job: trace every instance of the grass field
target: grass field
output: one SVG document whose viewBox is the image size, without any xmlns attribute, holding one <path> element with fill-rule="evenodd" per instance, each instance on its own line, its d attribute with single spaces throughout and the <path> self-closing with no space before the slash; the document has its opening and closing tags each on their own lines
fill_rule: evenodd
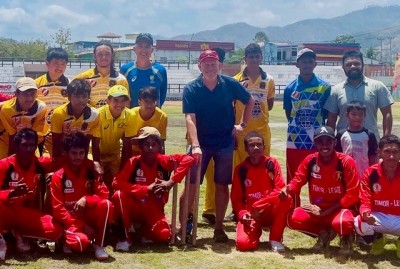
<svg viewBox="0 0 400 269">
<path fill-rule="evenodd" d="M 339 240 L 335 239 L 329 252 L 318 254 L 312 252 L 311 247 L 314 243 L 314 239 L 297 232 L 285 229 L 284 242 L 288 250 L 283 254 L 269 252 L 268 237 L 268 232 L 263 233 L 260 246 L 257 251 L 242 253 L 235 250 L 235 227 L 234 223 L 228 223 L 226 228 L 230 239 L 227 244 L 214 244 L 212 238 L 213 228 L 200 222 L 196 247 L 185 247 L 161 245 L 143 245 L 135 243 L 130 253 L 120 253 L 114 252 L 111 246 L 106 247 L 108 252 L 112 257 L 108 262 L 99 262 L 95 260 L 93 253 L 75 254 L 69 257 L 63 254 L 57 254 L 44 250 L 39 249 L 29 254 L 17 254 L 12 245 L 6 262 L 0 263 L 0 268 L 138 268 L 234 268 L 365 268 L 396 268 L 400 266 L 400 261 L 396 256 L 394 239 L 386 246 L 387 250 L 383 255 L 375 257 L 368 254 L 369 248 L 362 249 L 355 245 L 355 253 L 349 257 L 337 256 Z M 185 148 L 185 128 L 180 102 L 167 102 L 163 109 L 168 113 L 169 122 L 168 133 L 166 145 L 167 153 L 184 152 Z M 271 154 L 279 159 L 282 167 L 285 167 L 285 145 L 286 121 L 281 102 L 276 102 L 275 106 L 270 115 L 270 120 L 272 128 L 272 145 Z M 393 133 L 400 134 L 400 125 L 399 121 L 400 105 L 393 105 L 394 124 Z M 168 216 L 171 208 L 167 207 Z M 204 185 L 200 191 L 204 193 Z M 202 195 L 200 203 L 204 203 Z M 202 204 L 199 212 L 201 213 Z"/>
</svg>

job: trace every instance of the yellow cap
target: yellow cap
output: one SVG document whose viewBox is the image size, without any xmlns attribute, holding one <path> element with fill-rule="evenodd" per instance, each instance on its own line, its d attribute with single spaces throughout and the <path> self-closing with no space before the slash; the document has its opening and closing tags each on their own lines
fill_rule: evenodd
<svg viewBox="0 0 400 269">
<path fill-rule="evenodd" d="M 113 85 L 108 91 L 108 96 L 115 97 L 126 96 L 130 101 L 130 97 L 128 91 L 124 86 L 120 85 Z"/>
</svg>

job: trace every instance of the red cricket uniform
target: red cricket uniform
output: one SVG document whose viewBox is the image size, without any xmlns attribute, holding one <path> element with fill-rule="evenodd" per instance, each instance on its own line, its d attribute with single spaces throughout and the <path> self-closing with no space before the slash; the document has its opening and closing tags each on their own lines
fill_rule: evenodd
<svg viewBox="0 0 400 269">
<path fill-rule="evenodd" d="M 286 217 L 292 204 L 292 199 L 280 200 L 277 196 L 285 185 L 280 166 L 276 158 L 264 156 L 263 160 L 259 165 L 255 166 L 250 163 L 248 158 L 243 162 L 235 167 L 231 193 L 231 199 L 233 211 L 238 213 L 238 217 L 239 221 L 237 225 L 236 236 L 236 248 L 241 251 L 252 250 L 257 248 L 259 243 L 259 239 L 262 233 L 262 227 L 270 226 L 270 240 L 281 242 L 284 229 L 286 225 Z M 260 220 L 253 220 L 250 225 L 243 224 L 240 220 L 244 214 L 251 213 L 254 209 L 261 211 Z M 245 169 L 246 173 L 244 183 L 241 175 L 241 169 Z M 273 164 L 273 169 L 266 169 L 267 163 Z"/>
<path fill-rule="evenodd" d="M 113 182 L 113 187 L 116 191 L 113 196 L 112 200 L 116 208 L 116 215 L 122 218 L 124 224 L 126 237 L 129 241 L 128 231 L 131 226 L 132 222 L 142 224 L 142 235 L 151 240 L 158 242 L 166 242 L 171 236 L 170 228 L 165 216 L 164 207 L 168 199 L 168 193 L 164 195 L 156 195 L 148 191 L 148 186 L 155 182 L 156 178 L 163 180 L 169 180 L 168 176 L 168 172 L 175 172 L 170 178 L 175 182 L 180 183 L 193 164 L 194 160 L 191 156 L 181 154 L 165 155 L 157 154 L 156 159 L 153 166 L 148 166 L 141 160 L 141 156 L 134 156 L 127 161 L 123 169 L 116 176 Z"/>
<path fill-rule="evenodd" d="M 400 168 L 398 168 L 393 179 L 388 179 L 383 170 L 381 163 L 377 163 L 365 170 L 360 186 L 360 213 L 361 217 L 364 212 L 379 212 L 396 216 L 400 216 Z M 370 175 L 373 173 L 378 173 L 374 176 Z M 371 178 L 375 177 L 375 179 Z"/>
<path fill-rule="evenodd" d="M 71 171 L 67 165 L 53 174 L 50 186 L 52 203 L 52 207 L 54 218 L 63 224 L 65 230 L 66 244 L 76 251 L 83 252 L 89 245 L 93 235 L 84 233 L 87 231 L 86 225 L 93 229 L 95 233 L 94 237 L 97 245 L 103 246 L 105 233 L 107 222 L 111 221 L 113 217 L 113 204 L 107 199 L 109 195 L 107 187 L 100 181 L 98 176 L 94 171 L 94 166 L 91 160 L 86 159 L 81 167 L 78 175 Z M 77 201 L 83 197 L 86 197 L 86 206 L 83 213 L 77 217 L 73 209 Z"/>
<path fill-rule="evenodd" d="M 16 154 L 0 160 L 0 232 L 4 230 L 11 230 L 23 236 L 46 239 L 52 241 L 58 239 L 62 234 L 62 227 L 54 221 L 52 216 L 44 214 L 40 209 L 42 201 L 42 197 L 45 186 L 44 177 L 46 173 L 52 171 L 53 166 L 50 158 L 43 157 L 39 158 L 35 157 L 31 165 L 28 170 L 23 170 L 17 162 Z M 10 192 L 18 185 L 25 183 L 29 191 L 33 193 L 20 197 L 9 199 Z"/>
<path fill-rule="evenodd" d="M 302 186 L 308 183 L 310 203 L 318 206 L 323 210 L 328 208 L 336 204 L 340 204 L 341 208 L 336 212 L 324 217 L 319 217 L 307 212 L 302 207 L 297 207 L 288 219 L 288 226 L 292 229 L 301 231 L 313 235 L 318 235 L 322 230 L 333 229 L 341 236 L 350 234 L 354 229 L 354 223 L 353 223 L 355 212 L 353 208 L 358 201 L 359 189 L 359 185 L 358 174 L 355 162 L 351 157 L 343 153 L 335 152 L 335 155 L 329 164 L 322 163 L 318 158 L 318 153 L 311 154 L 304 159 L 291 182 L 288 185 L 292 194 L 299 194 Z M 338 163 L 340 159 L 342 166 L 342 171 L 338 171 Z M 309 164 L 314 159 L 316 162 L 311 168 Z"/>
</svg>

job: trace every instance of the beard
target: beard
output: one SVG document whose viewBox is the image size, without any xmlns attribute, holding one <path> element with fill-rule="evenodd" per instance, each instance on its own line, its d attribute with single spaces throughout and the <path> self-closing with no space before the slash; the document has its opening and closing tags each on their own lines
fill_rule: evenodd
<svg viewBox="0 0 400 269">
<path fill-rule="evenodd" d="M 353 70 L 345 72 L 346 75 L 349 79 L 354 80 L 360 79 L 364 76 L 363 75 L 362 69 L 358 69 L 360 70 Z"/>
</svg>

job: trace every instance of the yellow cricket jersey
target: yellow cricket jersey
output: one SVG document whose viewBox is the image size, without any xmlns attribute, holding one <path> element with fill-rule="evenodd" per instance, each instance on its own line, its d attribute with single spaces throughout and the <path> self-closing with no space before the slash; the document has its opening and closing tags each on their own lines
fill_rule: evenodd
<svg viewBox="0 0 400 269">
<path fill-rule="evenodd" d="M 126 107 L 118 118 L 114 119 L 109 109 L 109 105 L 105 105 L 98 110 L 100 117 L 99 123 L 99 127 L 97 131 L 96 137 L 100 137 L 100 154 L 120 154 L 120 140 L 125 137 L 132 137 L 136 135 L 135 128 L 135 120 L 132 111 Z"/>
<path fill-rule="evenodd" d="M 8 156 L 8 150 L 9 144 L 8 146 L 9 139 L 8 134 L 5 129 L 4 126 L 0 120 L 0 159 L 2 159 Z"/>
<path fill-rule="evenodd" d="M 168 122 L 167 118 L 167 114 L 159 108 L 157 106 L 153 115 L 150 119 L 146 121 L 141 118 L 139 111 L 140 107 L 135 107 L 130 110 L 132 111 L 135 123 L 134 130 L 134 134 L 136 135 L 142 127 L 148 126 L 156 128 L 160 133 L 162 139 L 166 141 L 167 122 Z M 137 145 L 133 145 L 133 154 L 139 154 L 140 150 Z"/>
<path fill-rule="evenodd" d="M 94 107 L 86 106 L 83 113 L 79 118 L 75 118 L 72 113 L 72 108 L 69 102 L 55 109 L 51 117 L 51 132 L 65 135 L 76 132 L 81 132 L 87 135 L 93 135 L 94 137 L 98 137 L 99 119 L 99 113 Z"/>
<path fill-rule="evenodd" d="M 45 103 L 47 107 L 46 122 L 45 120 L 44 134 L 47 134 L 50 130 L 50 124 L 51 126 L 50 120 L 54 109 L 68 102 L 67 91 L 67 87 L 69 83 L 69 79 L 63 75 L 56 81 L 51 81 L 50 77 L 48 73 L 47 73 L 35 79 L 36 84 L 38 88 L 38 93 L 37 98 Z"/>
<path fill-rule="evenodd" d="M 77 75 L 75 78 L 86 79 L 89 83 L 91 82 L 92 87 L 90 96 L 90 100 L 89 102 L 91 106 L 98 108 L 104 106 L 106 103 L 107 95 L 109 88 L 115 85 L 121 85 L 127 88 L 129 93 L 129 87 L 128 83 L 126 79 L 123 75 L 116 71 L 112 72 L 109 76 L 103 76 L 99 73 L 98 73 L 96 67 L 85 71 Z"/>
<path fill-rule="evenodd" d="M 275 97 L 275 84 L 273 78 L 268 74 L 261 70 L 262 72 L 260 76 L 253 82 L 246 74 L 246 69 L 234 76 L 234 79 L 241 81 L 247 80 L 248 84 L 247 89 L 253 97 L 255 101 L 255 104 L 251 114 L 251 117 L 244 132 L 241 135 L 245 136 L 249 131 L 256 131 L 261 134 L 265 134 L 269 128 L 268 124 L 269 122 L 269 113 L 267 100 Z M 244 109 L 244 105 L 240 102 L 236 102 L 235 105 L 236 114 L 235 117 L 235 123 L 239 125 Z"/>
<path fill-rule="evenodd" d="M 14 135 L 20 130 L 24 128 L 31 128 L 39 134 L 43 132 L 45 117 L 47 110 L 45 103 L 37 99 L 32 107 L 27 111 L 23 111 L 19 105 L 17 101 L 16 97 L 15 97 L 3 103 L 1 110 L 0 117 L 2 123 L 6 131 L 10 135 Z"/>
</svg>

